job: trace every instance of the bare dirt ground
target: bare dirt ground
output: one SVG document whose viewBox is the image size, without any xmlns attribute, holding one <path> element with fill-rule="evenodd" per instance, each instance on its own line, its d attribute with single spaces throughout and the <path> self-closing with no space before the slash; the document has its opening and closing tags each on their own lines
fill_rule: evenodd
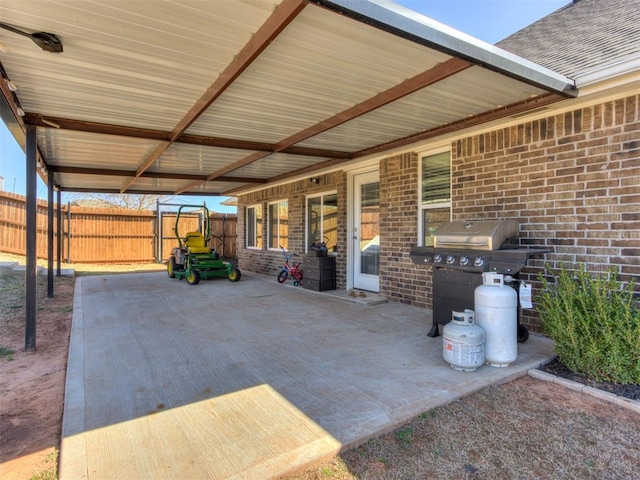
<svg viewBox="0 0 640 480">
<path fill-rule="evenodd" d="M 488 388 L 452 404 L 426 412 L 394 431 L 373 439 L 327 462 L 286 478 L 290 480 L 359 479 L 462 479 L 473 480 L 516 479 L 637 479 L 640 468 L 640 415 L 556 385 L 526 377 L 501 386 Z M 38 276 L 37 351 L 24 352 L 24 273 L 0 268 L 0 477 L 4 480 L 43 480 L 56 478 L 68 345 L 73 303 L 74 278 L 55 278 L 55 297 L 46 299 L 46 276 Z M 74 265 L 78 275 L 102 274 L 165 269 L 162 265 Z M 19 257 L 0 254 L 0 261 L 19 260 L 24 263 Z"/>
<path fill-rule="evenodd" d="M 54 298 L 47 298 L 47 275 L 37 275 L 36 352 L 25 352 L 25 273 L 0 267 L 0 476 L 1 480 L 48 479 L 56 478 L 57 464 L 57 452 L 59 448 L 69 338 L 73 307 L 74 278 L 64 277 L 54 277 Z M 62 268 L 75 268 L 77 275 L 107 274 L 165 269 L 163 265 L 88 265 L 72 264 Z M 24 258 L 0 252 L 0 262 L 16 261 L 24 265 Z"/>
</svg>

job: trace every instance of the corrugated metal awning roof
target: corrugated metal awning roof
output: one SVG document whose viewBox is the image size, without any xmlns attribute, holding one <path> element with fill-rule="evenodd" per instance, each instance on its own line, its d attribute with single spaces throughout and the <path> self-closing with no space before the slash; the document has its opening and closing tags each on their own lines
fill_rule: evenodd
<svg viewBox="0 0 640 480">
<path fill-rule="evenodd" d="M 38 150 L 47 169 L 52 172 L 55 186 L 64 191 L 82 191 L 175 194 L 231 194 L 246 187 L 300 174 L 535 108 L 576 94 L 569 79 L 383 0 L 231 0 L 207 3 L 196 0 L 151 3 L 116 0 L 101 2 L 4 0 L 0 5 L 0 22 L 28 32 L 44 31 L 56 34 L 65 46 L 62 54 L 43 51 L 30 39 L 0 28 L 0 41 L 9 51 L 0 55 L 3 73 L 19 90 L 12 92 L 5 81 L 0 84 L 5 100 L 1 113 L 6 123 L 13 124 L 18 107 L 27 113 L 17 123 L 37 125 Z M 23 142 L 25 136 L 12 124 L 14 134 Z"/>
</svg>

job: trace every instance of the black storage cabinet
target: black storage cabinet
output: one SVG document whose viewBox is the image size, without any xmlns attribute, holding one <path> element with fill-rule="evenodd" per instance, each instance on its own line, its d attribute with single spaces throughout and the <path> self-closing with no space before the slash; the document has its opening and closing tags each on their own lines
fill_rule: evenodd
<svg viewBox="0 0 640 480">
<path fill-rule="evenodd" d="M 303 260 L 303 287 L 310 290 L 319 291 L 336 290 L 336 279 L 335 256 L 326 256 L 306 255 Z"/>
</svg>

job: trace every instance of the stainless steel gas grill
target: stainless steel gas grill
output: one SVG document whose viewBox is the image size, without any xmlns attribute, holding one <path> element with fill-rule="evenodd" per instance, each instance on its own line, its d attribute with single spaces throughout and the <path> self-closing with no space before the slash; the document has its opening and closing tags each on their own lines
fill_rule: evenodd
<svg viewBox="0 0 640 480">
<path fill-rule="evenodd" d="M 411 247 L 410 256 L 413 263 L 433 266 L 433 324 L 428 336 L 435 337 L 439 336 L 438 325 L 444 325 L 450 321 L 452 312 L 467 309 L 474 309 L 474 289 L 482 284 L 482 272 L 501 273 L 515 278 L 531 256 L 554 252 L 550 248 L 521 247 L 518 236 L 519 226 L 517 222 L 505 220 L 493 221 L 446 222 L 437 229 L 433 237 L 433 247 Z M 519 337 L 525 338 L 529 335 L 525 328 L 518 326 Z"/>
</svg>

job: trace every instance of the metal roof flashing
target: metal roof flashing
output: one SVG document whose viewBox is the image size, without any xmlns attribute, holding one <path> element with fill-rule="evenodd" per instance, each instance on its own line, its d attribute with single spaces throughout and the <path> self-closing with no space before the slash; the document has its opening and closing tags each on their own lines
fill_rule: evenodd
<svg viewBox="0 0 640 480">
<path fill-rule="evenodd" d="M 624 76 L 630 74 L 638 74 L 640 71 L 640 55 L 636 54 L 613 63 L 601 66 L 587 72 L 576 75 L 576 82 L 579 87 L 584 87 Z"/>
<path fill-rule="evenodd" d="M 569 97 L 576 97 L 578 92 L 574 81 L 570 78 L 466 34 L 388 0 L 308 0 L 318 5 L 341 13 L 359 21 L 412 41 L 463 59 L 547 90 Z"/>
</svg>

